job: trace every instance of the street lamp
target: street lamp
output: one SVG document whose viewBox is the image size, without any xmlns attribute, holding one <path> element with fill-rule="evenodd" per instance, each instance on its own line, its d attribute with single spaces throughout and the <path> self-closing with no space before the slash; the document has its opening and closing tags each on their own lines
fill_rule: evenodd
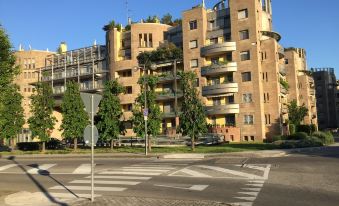
<svg viewBox="0 0 339 206">
<path fill-rule="evenodd" d="M 149 155 L 148 154 L 148 147 L 147 149 L 148 143 L 147 124 L 148 118 L 148 113 L 147 96 L 147 91 L 148 87 L 147 83 L 146 79 L 147 81 L 148 70 L 152 70 L 153 71 L 157 69 L 157 68 L 156 64 L 150 62 L 149 58 L 142 67 L 136 67 L 136 69 L 142 69 L 144 73 L 143 75 L 144 79 L 144 83 L 143 81 L 144 87 L 144 109 L 143 113 L 145 124 L 145 156 Z"/>
</svg>

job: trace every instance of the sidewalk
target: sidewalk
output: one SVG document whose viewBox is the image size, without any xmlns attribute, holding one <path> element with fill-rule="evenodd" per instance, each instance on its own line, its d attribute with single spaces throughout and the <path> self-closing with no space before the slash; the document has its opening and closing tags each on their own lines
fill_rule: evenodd
<svg viewBox="0 0 339 206">
<path fill-rule="evenodd" d="M 158 199 L 154 198 L 132 197 L 110 197 L 104 196 L 106 197 L 100 197 L 96 198 L 94 203 L 92 203 L 88 200 L 83 200 L 69 205 L 72 206 L 113 206 L 111 205 L 118 206 L 232 206 L 229 204 L 208 201 L 192 200 L 182 200 L 164 199 L 160 198 Z"/>
</svg>

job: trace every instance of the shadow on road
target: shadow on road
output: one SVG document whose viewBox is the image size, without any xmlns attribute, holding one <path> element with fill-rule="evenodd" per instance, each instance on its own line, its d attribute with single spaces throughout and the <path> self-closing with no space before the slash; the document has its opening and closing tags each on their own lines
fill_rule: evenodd
<svg viewBox="0 0 339 206">
<path fill-rule="evenodd" d="M 16 161 L 14 156 L 12 156 L 7 159 L 10 160 L 18 166 L 30 179 L 39 189 L 50 201 L 58 205 L 63 206 L 68 206 L 68 204 L 61 202 L 55 199 L 48 191 L 43 185 L 39 183 L 39 181 L 34 178 L 32 174 L 28 173 L 26 169 L 20 164 Z M 70 192 L 76 196 L 73 192 L 69 191 L 64 185 L 52 177 L 50 175 L 48 171 L 44 170 L 40 170 L 38 164 L 34 164 L 32 165 L 28 165 L 30 166 L 38 169 L 38 174 L 48 176 L 56 182 L 64 187 Z M 47 174 L 49 175 L 46 175 Z"/>
</svg>

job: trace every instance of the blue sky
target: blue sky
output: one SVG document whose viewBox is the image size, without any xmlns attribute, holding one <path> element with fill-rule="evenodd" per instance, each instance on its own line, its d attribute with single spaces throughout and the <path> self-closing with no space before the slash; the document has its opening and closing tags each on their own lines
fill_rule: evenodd
<svg viewBox="0 0 339 206">
<path fill-rule="evenodd" d="M 21 43 L 28 49 L 28 45 L 31 45 L 33 49 L 44 50 L 55 50 L 61 41 L 66 41 L 70 50 L 90 45 L 96 40 L 100 45 L 105 43 L 105 36 L 102 28 L 104 24 L 113 19 L 125 25 L 127 16 L 126 0 L 55 0 L 51 1 L 45 0 L 0 0 L 0 22 L 6 29 L 15 48 Z M 286 47 L 301 47 L 307 49 L 308 61 L 308 67 L 332 67 L 336 69 L 336 74 L 339 79 L 339 42 L 337 38 L 339 35 L 339 1 L 335 0 L 323 0 L 319 1 L 307 0 L 273 0 L 273 20 L 274 30 L 282 35 L 281 44 Z M 128 6 L 130 15 L 134 21 L 138 21 L 142 18 L 146 18 L 149 15 L 156 15 L 161 16 L 167 12 L 171 13 L 174 17 L 181 17 L 181 11 L 186 10 L 197 4 L 201 3 L 201 0 L 128 0 Z M 211 7 L 219 0 L 206 0 L 207 6 Z"/>
</svg>

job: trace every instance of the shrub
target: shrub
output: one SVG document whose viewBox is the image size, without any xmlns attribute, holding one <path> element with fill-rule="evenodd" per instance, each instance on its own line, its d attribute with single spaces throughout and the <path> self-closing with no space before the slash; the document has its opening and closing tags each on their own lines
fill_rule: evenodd
<svg viewBox="0 0 339 206">
<path fill-rule="evenodd" d="M 316 126 L 313 124 L 309 124 L 311 125 L 299 125 L 296 127 L 296 131 L 299 132 L 304 132 L 310 135 L 314 132 L 316 131 Z"/>
<path fill-rule="evenodd" d="M 277 136 L 273 136 L 272 141 L 273 142 L 277 141 L 282 140 L 282 136 L 280 135 L 275 135 Z"/>
<path fill-rule="evenodd" d="M 17 146 L 19 150 L 26 151 L 30 151 L 39 150 L 40 146 L 39 147 L 39 142 L 19 142 L 21 143 L 17 143 Z"/>
<path fill-rule="evenodd" d="M 328 145 L 334 143 L 334 138 L 331 132 L 327 131 L 329 132 L 325 132 L 317 131 L 319 132 L 315 132 L 311 135 L 319 139 L 323 144 Z"/>
<path fill-rule="evenodd" d="M 318 138 L 314 137 L 307 137 L 307 138 L 300 140 L 291 140 L 283 141 L 283 140 L 275 142 L 275 145 L 278 145 L 279 148 L 284 149 L 302 148 L 313 147 L 318 147 L 323 146 L 323 144 Z"/>
<path fill-rule="evenodd" d="M 293 134 L 288 137 L 289 140 L 302 140 L 307 138 L 308 136 L 308 134 L 304 132 L 298 132 L 294 134 Z"/>
</svg>

